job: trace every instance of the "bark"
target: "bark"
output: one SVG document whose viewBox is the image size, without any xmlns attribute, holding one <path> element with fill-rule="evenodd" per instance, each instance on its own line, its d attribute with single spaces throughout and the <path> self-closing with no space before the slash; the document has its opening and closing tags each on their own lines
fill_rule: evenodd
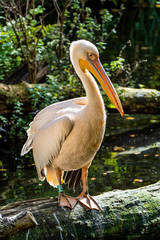
<svg viewBox="0 0 160 240">
<path fill-rule="evenodd" d="M 125 113 L 160 113 L 160 91 L 159 91 L 152 89 L 141 89 L 129 88 L 119 87 L 117 90 L 119 94 Z M 33 88 L 35 84 L 28 84 L 27 82 L 23 82 L 21 83 L 16 85 L 12 85 L 0 84 L 0 114 L 5 113 L 12 112 L 15 101 L 19 101 L 23 103 L 27 112 L 30 108 L 31 110 L 30 100 L 30 96 L 28 91 L 25 91 L 29 88 Z M 110 108 L 110 102 L 108 105 L 107 103 L 105 104 L 108 109 Z M 106 95 L 104 93 L 104 99 L 106 99 Z"/>
<path fill-rule="evenodd" d="M 160 113 L 160 91 L 158 91 L 154 89 L 141 89 L 131 88 L 119 87 L 118 89 L 120 97 L 122 100 L 122 104 L 124 108 L 125 111 L 129 113 Z"/>
<path fill-rule="evenodd" d="M 8 85 L 1 83 L 0 84 L 0 114 L 3 114 L 8 113 L 13 111 L 13 108 L 16 101 L 19 101 L 29 106 L 29 101 L 30 95 L 29 97 L 29 92 L 25 91 L 27 90 L 27 88 L 34 86 L 31 84 L 26 83 L 28 82 L 24 82 L 19 84 L 13 85 Z"/>
<path fill-rule="evenodd" d="M 28 67 L 26 63 L 23 63 L 5 80 L 5 84 L 18 84 L 22 82 L 23 81 L 30 82 L 30 78 L 28 72 Z M 40 63 L 35 70 L 37 70 L 35 76 L 36 74 L 35 79 L 35 83 L 38 83 L 42 78 L 46 76 L 48 68 L 48 66 L 46 62 L 42 63 Z M 31 71 L 30 74 L 31 75 L 32 75 Z"/>
<path fill-rule="evenodd" d="M 24 230 L 35 226 L 38 225 L 38 224 L 35 219 L 31 212 L 27 211 L 23 211 L 15 215 L 13 215 L 9 217 L 5 217 L 0 219 L 1 230 L 0 233 L 0 238 L 3 239 L 9 238 L 9 237 L 18 233 L 19 232 L 24 231 Z"/>
<path fill-rule="evenodd" d="M 158 183 L 144 187 L 132 190 L 115 190 L 110 192 L 106 192 L 94 198 L 96 199 L 103 211 L 98 212 L 94 210 L 87 210 L 78 203 L 73 211 L 67 208 L 59 208 L 57 205 L 57 200 L 51 198 L 45 199 L 41 199 L 29 200 L 8 205 L 1 208 L 2 219 L 6 217 L 11 217 L 14 215 L 24 211 L 29 211 L 32 213 L 38 224 L 37 226 L 11 237 L 12 240 L 21 240 L 26 239 L 30 240 L 61 239 L 69 240 L 76 239 L 111 239 L 116 240 L 135 239 L 146 240 L 159 239 L 160 235 L 160 220 L 159 216 L 160 212 L 160 180 Z M 0 233 L 0 238 L 1 240 L 4 233 L 4 228 L 2 223 Z"/>
</svg>

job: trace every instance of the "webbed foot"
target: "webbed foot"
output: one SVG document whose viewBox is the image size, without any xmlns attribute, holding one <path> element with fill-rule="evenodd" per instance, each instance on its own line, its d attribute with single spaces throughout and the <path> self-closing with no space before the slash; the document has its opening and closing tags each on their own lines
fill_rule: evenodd
<svg viewBox="0 0 160 240">
<path fill-rule="evenodd" d="M 77 198 L 80 203 L 84 206 L 90 209 L 94 209 L 95 210 L 100 211 L 101 209 L 97 203 L 89 194 L 85 193 L 81 193 Z"/>
<path fill-rule="evenodd" d="M 59 200 L 59 206 L 63 207 L 62 206 L 68 207 L 72 209 L 74 208 L 78 200 L 76 198 L 69 196 L 65 195 L 62 191 L 62 193 L 59 193 L 59 197 L 58 202 Z"/>
</svg>

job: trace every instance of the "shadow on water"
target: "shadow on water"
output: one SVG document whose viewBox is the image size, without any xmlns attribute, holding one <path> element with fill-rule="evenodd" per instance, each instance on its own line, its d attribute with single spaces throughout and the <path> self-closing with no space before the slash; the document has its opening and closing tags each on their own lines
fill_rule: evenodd
<svg viewBox="0 0 160 240">
<path fill-rule="evenodd" d="M 127 115 L 123 118 L 118 114 L 109 114 L 108 117 L 106 132 L 103 143 L 92 164 L 89 171 L 89 188 L 90 194 L 95 195 L 99 194 L 105 191 L 109 191 L 115 189 L 124 189 L 141 187 L 155 182 L 159 180 L 160 170 L 160 148 L 159 150 L 160 144 L 159 140 L 160 138 L 160 129 L 159 125 L 160 121 L 160 116 L 156 115 L 140 115 L 142 114 Z M 15 168 L 14 172 L 9 169 L 5 171 L 0 171 L 1 189 L 0 201 L 1 205 L 4 204 L 15 201 L 33 198 L 37 198 L 57 195 L 57 190 L 50 186 L 46 181 L 42 182 L 38 181 L 35 167 L 33 161 L 32 154 L 29 154 L 25 159 L 25 165 L 20 164 Z M 73 195 L 72 190 L 68 190 L 66 185 L 65 189 L 66 193 Z M 81 189 L 79 189 L 74 195 L 78 195 Z M 18 157 L 17 161 L 22 161 L 22 158 Z"/>
</svg>

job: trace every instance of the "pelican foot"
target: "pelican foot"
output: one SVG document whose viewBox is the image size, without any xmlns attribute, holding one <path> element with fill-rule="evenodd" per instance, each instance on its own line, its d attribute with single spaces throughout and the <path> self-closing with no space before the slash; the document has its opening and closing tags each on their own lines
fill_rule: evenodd
<svg viewBox="0 0 160 240">
<path fill-rule="evenodd" d="M 84 206 L 89 209 L 91 209 L 95 210 L 100 211 L 101 209 L 97 203 L 89 194 L 83 193 L 78 197 L 77 196 L 78 201 Z"/>
<path fill-rule="evenodd" d="M 72 210 L 74 208 L 78 200 L 76 198 L 69 196 L 66 195 L 62 192 L 63 193 L 59 193 L 59 197 L 58 202 L 59 200 L 59 206 L 61 206 L 62 208 L 62 206 L 71 208 Z"/>
</svg>

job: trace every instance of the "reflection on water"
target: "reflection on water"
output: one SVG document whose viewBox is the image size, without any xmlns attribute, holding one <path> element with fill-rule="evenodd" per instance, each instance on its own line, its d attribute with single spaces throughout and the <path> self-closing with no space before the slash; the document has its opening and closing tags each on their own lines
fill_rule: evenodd
<svg viewBox="0 0 160 240">
<path fill-rule="evenodd" d="M 115 189 L 122 189 L 135 188 L 153 183 L 159 180 L 160 170 L 160 129 L 159 125 L 160 121 L 160 116 L 156 115 L 127 115 L 123 118 L 118 114 L 111 114 L 108 116 L 107 127 L 105 137 L 101 148 L 93 162 L 89 171 L 89 190 L 92 195 L 95 195 L 107 191 Z M 17 166 L 14 172 L 10 171 L 0 171 L 1 189 L 1 196 L 0 194 L 1 205 L 14 201 L 32 198 L 37 198 L 57 195 L 57 190 L 52 187 L 46 182 L 42 182 L 38 181 L 35 167 L 33 161 L 31 153 L 25 160 L 28 165 L 23 165 L 23 167 Z M 73 195 L 72 190 L 68 190 L 66 185 L 66 193 Z M 79 189 L 74 195 L 78 195 L 81 189 Z"/>
</svg>

